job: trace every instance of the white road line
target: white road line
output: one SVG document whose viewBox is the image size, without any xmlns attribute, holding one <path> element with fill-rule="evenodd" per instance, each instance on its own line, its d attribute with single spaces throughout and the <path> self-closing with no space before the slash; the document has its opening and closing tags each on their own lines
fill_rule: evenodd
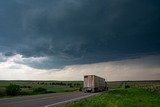
<svg viewBox="0 0 160 107">
<path fill-rule="evenodd" d="M 44 106 L 45 107 L 49 107 L 62 104 L 75 101 L 78 100 L 92 96 L 97 95 L 99 93 L 95 93 L 93 94 L 84 96 L 72 99 L 59 102 L 48 105 Z"/>
</svg>

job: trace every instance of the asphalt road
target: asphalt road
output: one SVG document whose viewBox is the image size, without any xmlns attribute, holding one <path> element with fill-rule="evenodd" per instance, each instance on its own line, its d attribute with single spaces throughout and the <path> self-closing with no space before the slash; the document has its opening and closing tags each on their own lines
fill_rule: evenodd
<svg viewBox="0 0 160 107">
<path fill-rule="evenodd" d="M 91 93 L 75 92 L 70 92 L 66 93 L 59 93 L 47 94 L 41 95 L 27 96 L 11 98 L 6 98 L 0 99 L 0 107 L 56 107 L 62 104 L 70 102 L 81 99 L 95 95 L 99 94 L 97 93 Z"/>
</svg>

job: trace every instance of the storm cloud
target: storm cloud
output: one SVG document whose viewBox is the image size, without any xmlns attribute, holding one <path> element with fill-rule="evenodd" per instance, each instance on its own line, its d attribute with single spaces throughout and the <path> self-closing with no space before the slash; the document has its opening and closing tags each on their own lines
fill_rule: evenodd
<svg viewBox="0 0 160 107">
<path fill-rule="evenodd" d="M 17 54 L 21 55 L 25 58 L 35 58 L 40 57 L 46 59 L 39 62 L 36 60 L 34 61 L 26 60 L 22 62 L 16 62 L 28 65 L 35 68 L 44 69 L 60 68 L 69 65 L 81 64 L 100 63 L 98 62 L 116 61 L 128 59 L 132 59 L 149 55 L 160 55 L 160 14 L 159 16 L 160 8 L 160 0 L 91 0 L 31 0 L 14 0 L 10 1 L 2 0 L 0 2 L 0 50 L 1 56 L 11 57 Z M 5 61 L 4 57 L 0 62 L 1 61 Z"/>
</svg>

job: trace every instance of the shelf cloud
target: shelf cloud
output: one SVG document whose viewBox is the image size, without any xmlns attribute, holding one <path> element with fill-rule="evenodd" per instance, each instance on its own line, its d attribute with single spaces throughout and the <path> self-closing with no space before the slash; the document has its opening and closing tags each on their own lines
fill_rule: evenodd
<svg viewBox="0 0 160 107">
<path fill-rule="evenodd" d="M 112 61 L 99 63 L 89 64 L 71 65 L 63 67 L 65 68 L 53 69 L 38 69 L 28 66 L 24 63 L 16 63 L 19 62 L 24 62 L 29 60 L 32 62 L 44 60 L 43 58 L 36 59 L 32 58 L 24 58 L 20 55 L 16 55 L 6 59 L 8 60 L 4 62 L 1 62 L 0 67 L 0 74 L 1 72 L 0 78 L 4 80 L 18 80 L 16 79 L 24 80 L 82 80 L 84 75 L 91 74 L 100 76 L 104 78 L 108 81 L 112 81 L 129 80 L 158 80 L 160 76 L 160 55 L 158 56 L 148 56 L 139 58 L 122 60 L 120 61 Z"/>
<path fill-rule="evenodd" d="M 15 58 L 20 58 L 18 59 L 14 59 L 14 64 L 22 65 L 33 69 L 37 71 L 52 71 L 54 69 L 63 70 L 67 67 L 86 65 L 92 66 L 96 64 L 109 64 L 110 62 L 127 61 L 132 61 L 151 56 L 159 58 L 160 50 L 160 14 L 159 16 L 160 8 L 160 1 L 156 0 L 152 1 L 152 0 L 103 0 L 54 0 L 21 0 L 7 1 L 1 0 L 0 3 L 0 66 L 5 63 L 10 59 Z M 146 63 L 153 66 L 160 67 L 157 61 L 154 57 L 152 60 L 153 63 L 149 63 L 149 60 L 142 62 L 142 67 L 147 68 Z M 138 69 L 133 73 L 139 72 Z M 124 65 L 128 65 L 129 62 Z M 13 69 L 15 67 L 10 67 Z M 150 72 L 154 72 L 150 70 Z"/>
</svg>

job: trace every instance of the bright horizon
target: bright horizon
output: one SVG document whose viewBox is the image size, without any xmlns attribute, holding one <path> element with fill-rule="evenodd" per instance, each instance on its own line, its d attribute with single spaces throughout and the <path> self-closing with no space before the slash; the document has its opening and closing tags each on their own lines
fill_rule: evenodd
<svg viewBox="0 0 160 107">
<path fill-rule="evenodd" d="M 29 59 L 31 58 L 24 58 L 23 59 L 21 55 L 16 55 L 9 58 L 4 62 L 0 64 L 1 73 L 0 78 L 0 80 L 83 80 L 83 76 L 86 75 L 97 75 L 104 78 L 108 81 L 114 81 L 133 80 L 159 80 L 160 70 L 159 66 L 156 65 L 155 62 L 158 63 L 159 61 L 159 56 L 150 56 L 134 59 L 130 59 L 118 61 L 103 62 L 99 63 L 89 64 L 73 65 L 65 66 L 64 68 L 60 69 L 39 69 L 33 68 L 24 64 L 26 60 L 30 60 L 31 62 L 44 60 L 42 57 L 38 59 L 39 58 L 33 59 L 35 58 Z M 18 62 L 20 63 L 15 63 Z"/>
</svg>

